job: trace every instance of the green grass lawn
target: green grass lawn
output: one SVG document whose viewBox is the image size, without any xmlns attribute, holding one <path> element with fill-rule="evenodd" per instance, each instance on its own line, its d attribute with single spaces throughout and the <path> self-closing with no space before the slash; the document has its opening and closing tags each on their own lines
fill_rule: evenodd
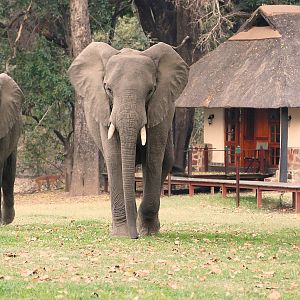
<svg viewBox="0 0 300 300">
<path fill-rule="evenodd" d="M 110 204 L 106 196 L 69 198 L 63 193 L 46 193 L 16 197 L 16 218 L 14 223 L 5 227 L 0 227 L 0 299 L 179 299 L 300 299 L 300 216 L 296 215 L 288 210 L 274 209 L 280 201 L 278 194 L 271 194 L 264 200 L 265 208 L 259 210 L 255 208 L 255 197 L 248 195 L 241 195 L 241 208 L 236 209 L 233 195 L 224 200 L 218 195 L 175 196 L 162 198 L 160 215 L 162 228 L 160 235 L 132 240 L 125 238 L 112 238 L 109 233 L 110 225 Z M 284 196 L 283 203 L 288 202 L 290 197 Z"/>
</svg>

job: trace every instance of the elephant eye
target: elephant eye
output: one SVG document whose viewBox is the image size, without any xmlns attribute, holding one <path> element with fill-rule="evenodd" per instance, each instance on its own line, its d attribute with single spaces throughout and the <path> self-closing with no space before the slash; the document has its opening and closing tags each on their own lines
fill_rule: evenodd
<svg viewBox="0 0 300 300">
<path fill-rule="evenodd" d="M 104 88 L 108 96 L 112 98 L 113 97 L 113 93 L 110 87 L 105 83 L 104 84 Z"/>
<path fill-rule="evenodd" d="M 149 99 L 153 94 L 155 90 L 155 85 L 153 88 L 148 91 L 147 98 Z"/>
</svg>

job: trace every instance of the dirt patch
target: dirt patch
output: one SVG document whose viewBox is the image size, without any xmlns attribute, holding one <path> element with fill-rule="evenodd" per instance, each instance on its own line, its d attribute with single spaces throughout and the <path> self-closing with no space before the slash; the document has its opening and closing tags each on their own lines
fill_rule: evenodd
<svg viewBox="0 0 300 300">
<path fill-rule="evenodd" d="M 15 195 L 15 199 L 16 203 L 21 204 L 58 204 L 83 203 L 87 203 L 103 201 L 109 201 L 109 193 L 104 193 L 99 195 L 93 196 L 86 196 L 70 197 L 69 194 L 60 190 L 55 191 L 39 192 L 32 194 L 26 194 L 20 193 Z"/>
</svg>

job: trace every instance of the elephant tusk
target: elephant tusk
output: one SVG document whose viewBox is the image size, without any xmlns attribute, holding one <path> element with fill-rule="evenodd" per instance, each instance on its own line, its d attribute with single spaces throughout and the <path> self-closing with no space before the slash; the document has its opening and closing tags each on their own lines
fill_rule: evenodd
<svg viewBox="0 0 300 300">
<path fill-rule="evenodd" d="M 140 132 L 142 145 L 144 146 L 146 143 L 146 127 L 144 126 L 141 130 Z"/>
<path fill-rule="evenodd" d="M 112 137 L 114 133 L 115 129 L 115 127 L 113 123 L 111 123 L 109 127 L 108 134 L 108 139 L 109 141 Z"/>
</svg>

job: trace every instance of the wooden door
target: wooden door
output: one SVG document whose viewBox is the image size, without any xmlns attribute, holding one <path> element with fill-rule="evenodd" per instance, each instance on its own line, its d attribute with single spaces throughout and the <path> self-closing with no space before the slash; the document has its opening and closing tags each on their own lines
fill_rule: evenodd
<svg viewBox="0 0 300 300">
<path fill-rule="evenodd" d="M 280 113 L 279 109 L 265 109 L 243 108 L 244 109 L 236 108 L 232 108 L 228 109 L 225 109 L 225 146 L 227 146 L 227 159 L 228 165 L 234 166 L 235 162 L 235 149 L 239 144 L 241 147 L 241 167 L 246 167 L 256 159 L 257 161 L 259 157 L 258 151 L 262 148 L 265 150 L 264 154 L 267 166 L 273 167 L 277 167 L 279 162 L 280 146 Z"/>
<path fill-rule="evenodd" d="M 274 168 L 278 167 L 279 163 L 280 155 L 280 109 L 270 109 L 269 112 L 269 165 Z"/>
<path fill-rule="evenodd" d="M 235 163 L 235 151 L 236 147 L 239 143 L 239 126 L 240 110 L 237 108 L 231 108 L 229 109 L 225 109 L 225 145 L 227 148 L 227 161 L 229 165 L 234 165 Z"/>
</svg>

